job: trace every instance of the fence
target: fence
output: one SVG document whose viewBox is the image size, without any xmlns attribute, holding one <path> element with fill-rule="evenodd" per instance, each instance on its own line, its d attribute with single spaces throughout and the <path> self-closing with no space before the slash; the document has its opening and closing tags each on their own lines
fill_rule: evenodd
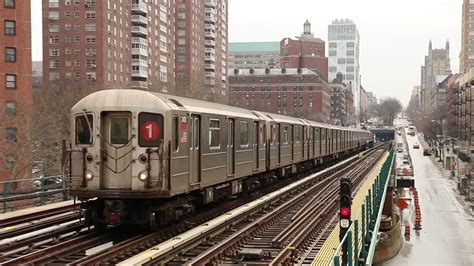
<svg viewBox="0 0 474 266">
<path fill-rule="evenodd" d="M 2 190 L 2 195 L 0 199 L 0 212 L 4 213 L 18 209 L 35 206 L 38 206 L 50 203 L 69 199 L 70 179 L 62 176 L 56 176 L 44 177 L 42 176 L 37 178 L 13 180 L 0 182 L 0 187 Z"/>
</svg>

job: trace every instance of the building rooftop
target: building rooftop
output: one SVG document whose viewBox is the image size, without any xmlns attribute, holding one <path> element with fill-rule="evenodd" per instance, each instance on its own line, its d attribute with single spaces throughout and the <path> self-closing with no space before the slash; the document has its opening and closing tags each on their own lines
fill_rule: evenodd
<svg viewBox="0 0 474 266">
<path fill-rule="evenodd" d="M 300 74 L 311 75 L 318 75 L 318 73 L 306 68 L 302 68 L 300 69 L 301 73 L 298 73 L 298 68 L 289 68 L 285 69 L 285 73 L 282 73 L 282 69 L 276 68 L 272 69 L 236 69 L 234 69 L 234 72 L 230 72 L 231 75 L 281 75 L 283 74 L 290 75 Z M 251 74 L 251 70 L 254 72 L 252 73 Z M 236 74 L 236 70 L 237 71 L 239 72 Z"/>
<path fill-rule="evenodd" d="M 272 51 L 279 52 L 280 50 L 280 42 L 233 42 L 228 44 L 229 52 L 265 52 Z"/>
</svg>

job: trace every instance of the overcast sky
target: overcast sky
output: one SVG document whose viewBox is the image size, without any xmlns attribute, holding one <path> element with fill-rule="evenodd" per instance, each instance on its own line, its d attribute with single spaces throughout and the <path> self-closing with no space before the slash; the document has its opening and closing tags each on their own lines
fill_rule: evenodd
<svg viewBox="0 0 474 266">
<path fill-rule="evenodd" d="M 362 84 L 366 90 L 374 92 L 378 97 L 391 96 L 399 98 L 406 107 L 413 87 L 420 83 L 420 68 L 428 51 L 428 44 L 431 39 L 435 48 L 445 48 L 446 39 L 450 41 L 450 49 L 451 67 L 454 73 L 458 73 L 461 35 L 462 0 L 326 0 L 229 0 L 229 42 L 262 41 L 279 41 L 285 37 L 293 37 L 303 32 L 303 22 L 309 18 L 315 36 L 327 41 L 327 28 L 333 19 L 342 18 L 352 19 L 357 25 L 361 39 L 360 60 Z M 33 60 L 42 60 L 41 36 L 41 0 L 32 0 Z"/>
</svg>

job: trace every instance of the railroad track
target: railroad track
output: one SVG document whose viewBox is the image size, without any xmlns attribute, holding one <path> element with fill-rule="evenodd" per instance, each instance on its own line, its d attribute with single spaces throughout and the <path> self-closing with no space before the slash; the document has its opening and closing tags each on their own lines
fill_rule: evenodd
<svg viewBox="0 0 474 266">
<path fill-rule="evenodd" d="M 301 263 L 306 259 L 301 255 L 317 253 L 332 229 L 337 216 L 338 204 L 338 182 L 341 176 L 350 176 L 356 185 L 362 182 L 364 173 L 370 169 L 365 162 L 374 160 L 370 158 L 359 160 L 340 170 L 330 177 L 289 199 L 279 206 L 237 231 L 227 230 L 213 238 L 174 258 L 170 261 L 155 259 L 149 264 L 161 263 L 203 265 L 209 263 L 222 264 L 244 263 L 242 264 L 262 263 L 274 265 Z M 212 247 L 203 252 L 201 251 L 210 243 L 214 242 Z"/>
<path fill-rule="evenodd" d="M 42 219 L 63 213 L 72 211 L 77 208 L 77 205 L 66 205 L 68 206 L 63 206 L 55 208 L 50 209 L 46 209 L 42 211 L 38 212 L 30 213 L 23 215 L 4 219 L 1 220 L 0 230 L 8 227 L 12 227 L 33 221 Z"/>
</svg>

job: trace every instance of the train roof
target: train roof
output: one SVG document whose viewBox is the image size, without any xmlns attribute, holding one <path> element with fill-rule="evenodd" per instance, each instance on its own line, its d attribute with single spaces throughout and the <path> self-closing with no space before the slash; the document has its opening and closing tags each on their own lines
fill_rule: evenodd
<svg viewBox="0 0 474 266">
<path fill-rule="evenodd" d="M 139 108 L 148 111 L 153 110 L 153 108 L 165 108 L 173 110 L 183 110 L 204 113 L 208 113 L 224 115 L 232 117 L 238 115 L 238 116 L 252 119 L 269 120 L 282 123 L 295 123 L 315 126 L 323 128 L 367 132 L 369 132 L 358 128 L 341 127 L 317 122 L 305 119 L 297 118 L 285 115 L 259 111 L 256 111 L 238 107 L 194 99 L 171 95 L 134 89 L 109 89 L 95 92 L 81 99 L 70 111 L 77 112 L 94 109 L 99 106 L 107 108 L 117 108 L 123 110 L 130 108 Z"/>
</svg>

